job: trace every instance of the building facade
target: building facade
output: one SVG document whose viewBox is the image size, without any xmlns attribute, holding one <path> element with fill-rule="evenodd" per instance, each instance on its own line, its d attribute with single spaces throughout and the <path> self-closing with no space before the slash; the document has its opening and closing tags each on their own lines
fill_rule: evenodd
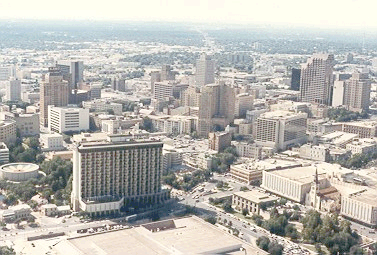
<svg viewBox="0 0 377 255">
<path fill-rule="evenodd" d="M 195 77 L 196 85 L 199 86 L 203 86 L 209 84 L 211 84 L 215 82 L 214 76 L 215 72 L 215 64 L 214 60 L 212 60 L 210 56 L 207 56 L 204 52 L 197 61 L 196 64 L 196 72 Z"/>
<path fill-rule="evenodd" d="M 48 127 L 48 106 L 53 105 L 57 107 L 60 106 L 66 106 L 68 103 L 69 89 L 69 85 L 67 81 L 63 80 L 63 76 L 58 68 L 49 68 L 49 72 L 46 76 L 44 81 L 42 82 L 40 90 L 40 122 L 41 126 Z"/>
<path fill-rule="evenodd" d="M 101 144 L 97 143 L 83 143 L 77 146 L 74 151 L 73 162 L 73 180 L 72 203 L 74 211 L 82 210 L 94 215 L 112 213 L 118 213 L 121 207 L 131 207 L 148 206 L 159 204 L 168 198 L 169 193 L 163 190 L 161 186 L 162 170 L 163 172 L 162 142 L 154 141 L 135 141 L 125 136 L 111 136 L 108 141 Z"/>
<path fill-rule="evenodd" d="M 6 88 L 6 99 L 9 101 L 21 101 L 21 80 L 16 79 L 12 79 L 7 83 Z"/>
<path fill-rule="evenodd" d="M 274 148 L 278 150 L 284 150 L 289 147 L 297 144 L 301 144 L 306 142 L 307 138 L 306 134 L 307 120 L 307 113 L 296 113 L 285 111 L 275 111 L 273 112 L 267 112 L 259 116 L 257 120 L 256 129 L 256 133 L 255 142 L 259 145 L 270 147 Z"/>
<path fill-rule="evenodd" d="M 65 132 L 77 132 L 82 131 L 89 130 L 89 109 L 85 109 L 76 107 L 62 107 L 48 106 L 48 128 L 50 132 L 62 133 Z"/>
<path fill-rule="evenodd" d="M 331 105 L 331 100 L 333 81 L 333 75 L 334 55 L 330 54 L 315 54 L 308 59 L 306 64 L 301 68 L 300 87 L 300 98 L 302 102 L 317 103 L 328 105 Z"/>
</svg>

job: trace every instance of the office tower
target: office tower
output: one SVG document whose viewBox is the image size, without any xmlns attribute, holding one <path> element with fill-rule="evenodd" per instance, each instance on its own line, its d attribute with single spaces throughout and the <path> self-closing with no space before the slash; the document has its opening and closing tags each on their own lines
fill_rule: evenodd
<svg viewBox="0 0 377 255">
<path fill-rule="evenodd" d="M 348 79 L 342 80 L 338 80 L 334 81 L 333 98 L 332 107 L 345 106 L 351 111 L 355 111 L 360 112 L 369 109 L 370 98 L 371 82 L 369 78 L 369 74 L 365 72 L 363 73 L 356 72 Z"/>
<path fill-rule="evenodd" d="M 300 88 L 300 98 L 302 102 L 317 103 L 328 105 L 331 105 L 332 92 L 333 80 L 333 70 L 334 56 L 331 54 L 315 54 L 308 59 L 306 65 L 305 63 L 301 69 Z"/>
<path fill-rule="evenodd" d="M 214 60 L 212 60 L 210 56 L 207 56 L 204 52 L 197 61 L 196 64 L 196 72 L 195 77 L 197 86 L 203 86 L 207 84 L 211 84 L 215 82 L 214 78 L 215 68 L 215 64 Z"/>
<path fill-rule="evenodd" d="M 0 81 L 5 81 L 9 79 L 9 78 L 13 78 L 16 77 L 16 69 L 14 65 L 10 65 L 12 66 L 1 66 L 0 69 Z"/>
<path fill-rule="evenodd" d="M 181 92 L 188 88 L 189 84 L 179 84 L 178 82 L 172 81 L 163 81 L 161 82 L 156 82 L 154 85 L 153 98 L 159 100 L 168 100 L 171 98 L 177 98 L 175 99 L 181 98 Z"/>
<path fill-rule="evenodd" d="M 50 105 L 48 108 L 48 128 L 50 132 L 62 133 L 65 132 L 76 132 L 89 130 L 89 109 L 85 109 L 74 106 L 69 106 L 57 107 Z"/>
<path fill-rule="evenodd" d="M 111 88 L 115 91 L 125 92 L 126 88 L 125 79 L 123 78 L 112 78 L 111 81 Z"/>
<path fill-rule="evenodd" d="M 360 112 L 363 110 L 368 110 L 369 108 L 370 98 L 371 82 L 369 78 L 369 73 L 361 73 L 357 72 L 353 73 L 352 77 L 344 83 L 346 84 L 344 92 L 344 105 L 348 106 L 350 111 L 356 111 Z"/>
<path fill-rule="evenodd" d="M 352 63 L 353 61 L 353 54 L 352 53 L 348 53 L 346 58 L 346 62 L 348 63 Z"/>
<path fill-rule="evenodd" d="M 56 64 L 56 67 L 60 70 L 63 77 L 63 80 L 65 80 L 69 82 L 69 103 L 76 104 L 76 97 L 77 91 L 79 87 L 79 84 L 83 82 L 83 74 L 84 66 L 83 61 L 71 61 L 73 62 L 65 61 L 61 61 Z"/>
<path fill-rule="evenodd" d="M 21 101 L 21 80 L 20 80 L 12 78 L 11 79 L 7 84 L 6 87 L 6 99 L 9 101 Z"/>
<path fill-rule="evenodd" d="M 291 89 L 297 91 L 301 90 L 300 89 L 300 83 L 301 73 L 301 69 L 292 68 L 291 83 Z"/>
<path fill-rule="evenodd" d="M 189 86 L 187 89 L 182 92 L 182 105 L 185 106 L 195 107 L 199 107 L 200 95 L 201 95 L 200 90 L 201 89 L 195 86 Z"/>
<path fill-rule="evenodd" d="M 47 127 L 48 125 L 48 105 L 61 106 L 65 106 L 68 104 L 69 86 L 67 81 L 63 80 L 63 76 L 59 68 L 55 67 L 50 67 L 49 71 L 41 85 L 40 90 L 40 110 L 41 114 L 40 119 L 41 125 Z"/>
<path fill-rule="evenodd" d="M 334 82 L 333 91 L 332 106 L 335 107 L 341 106 L 344 105 L 344 98 L 345 86 L 345 81 L 341 80 L 335 80 Z"/>
<path fill-rule="evenodd" d="M 151 75 L 151 90 L 153 94 L 154 89 L 154 85 L 156 82 L 160 82 L 161 80 L 161 72 L 157 71 L 152 71 L 150 75 Z"/>
<path fill-rule="evenodd" d="M 287 111 L 275 111 L 271 112 L 267 112 L 260 115 L 257 120 L 256 129 L 256 134 L 255 141 L 258 145 L 270 147 L 274 148 L 276 150 L 284 150 L 295 145 L 305 143 L 306 141 L 307 113 L 295 113 Z"/>
<path fill-rule="evenodd" d="M 209 132 L 215 131 L 218 129 L 223 129 L 234 120 L 235 98 L 235 94 L 234 89 L 226 85 L 223 82 L 219 84 L 210 84 L 203 87 L 202 88 L 199 101 L 199 108 L 198 131 L 199 136 L 208 136 Z"/>
<path fill-rule="evenodd" d="M 175 74 L 176 73 L 172 72 L 172 69 L 170 65 L 162 65 L 161 72 L 160 71 L 161 75 L 161 81 L 170 80 L 175 80 Z"/>
<path fill-rule="evenodd" d="M 235 98 L 235 117 L 246 117 L 246 112 L 253 109 L 254 99 L 254 97 L 253 96 L 248 94 L 249 93 L 240 93 L 242 94 L 238 94 Z"/>
<path fill-rule="evenodd" d="M 162 154 L 163 142 L 152 140 L 133 140 L 131 136 L 111 135 L 106 142 L 84 143 L 79 144 L 74 150 L 73 157 L 73 179 L 72 204 L 75 211 L 83 210 L 93 215 L 112 213 L 118 213 L 121 207 L 134 208 L 156 205 L 161 203 L 169 197 L 169 193 L 161 188 L 161 180 L 163 168 L 163 158 Z"/>
</svg>

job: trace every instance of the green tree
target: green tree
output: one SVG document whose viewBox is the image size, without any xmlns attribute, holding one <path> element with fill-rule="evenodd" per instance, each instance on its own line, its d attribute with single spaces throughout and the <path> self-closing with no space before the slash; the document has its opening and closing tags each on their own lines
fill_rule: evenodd
<svg viewBox="0 0 377 255">
<path fill-rule="evenodd" d="M 206 220 L 206 221 L 214 225 L 215 225 L 217 221 L 216 217 L 210 216 L 204 219 Z"/>
<path fill-rule="evenodd" d="M 274 255 L 282 255 L 283 253 L 283 248 L 285 248 L 281 245 L 275 242 L 271 242 L 269 245 L 268 250 L 269 254 Z"/>
<path fill-rule="evenodd" d="M 244 216 L 248 215 L 249 212 L 248 209 L 244 208 L 242 209 L 242 213 Z"/>
<path fill-rule="evenodd" d="M 263 250 L 268 251 L 268 249 L 270 242 L 269 238 L 265 236 L 260 236 L 262 237 L 258 237 L 258 239 L 256 241 L 257 246 Z"/>
</svg>

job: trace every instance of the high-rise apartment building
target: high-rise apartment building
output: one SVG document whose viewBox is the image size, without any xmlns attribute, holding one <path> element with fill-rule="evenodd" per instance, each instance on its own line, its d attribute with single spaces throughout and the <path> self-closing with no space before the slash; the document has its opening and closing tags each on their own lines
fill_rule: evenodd
<svg viewBox="0 0 377 255">
<path fill-rule="evenodd" d="M 69 86 L 67 81 L 63 80 L 63 76 L 59 68 L 51 67 L 49 71 L 41 85 L 40 90 L 40 110 L 41 114 L 40 119 L 41 125 L 47 127 L 48 123 L 48 105 L 61 106 L 66 106 L 68 103 Z"/>
<path fill-rule="evenodd" d="M 197 61 L 196 64 L 196 72 L 195 77 L 197 86 L 203 86 L 207 84 L 211 84 L 215 82 L 214 76 L 215 70 L 215 61 L 211 59 L 211 57 L 206 55 L 204 52 Z"/>
<path fill-rule="evenodd" d="M 291 146 L 302 143 L 306 142 L 307 114 L 308 113 L 295 113 L 287 111 L 273 111 L 271 112 L 267 112 L 260 115 L 257 120 L 256 129 L 256 134 L 255 141 L 258 145 L 270 147 L 279 150 L 279 149 L 284 150 Z"/>
<path fill-rule="evenodd" d="M 201 88 L 201 92 L 199 102 L 199 109 L 198 132 L 199 136 L 208 136 L 209 132 L 215 131 L 217 129 L 216 126 L 223 129 L 234 120 L 235 99 L 235 95 L 234 88 L 231 87 L 222 82 L 219 84 L 209 84 Z"/>
<path fill-rule="evenodd" d="M 332 94 L 333 78 L 333 74 L 334 56 L 331 54 L 315 54 L 308 59 L 306 65 L 305 63 L 301 69 L 300 88 L 300 98 L 302 102 L 317 103 L 328 105 L 331 105 Z"/>
<path fill-rule="evenodd" d="M 21 80 L 20 80 L 12 78 L 11 79 L 6 85 L 6 99 L 9 101 L 20 101 L 21 99 Z"/>
<path fill-rule="evenodd" d="M 9 65 L 11 66 L 0 66 L 0 81 L 5 81 L 12 77 L 16 77 L 16 69 L 14 65 Z"/>
<path fill-rule="evenodd" d="M 100 143 L 82 143 L 75 148 L 73 156 L 73 180 L 72 201 L 73 209 L 76 211 L 82 210 L 93 215 L 112 213 L 118 213 L 121 207 L 134 208 L 156 205 L 161 203 L 169 197 L 169 192 L 161 188 L 161 180 L 163 168 L 163 154 L 162 156 L 163 143 L 158 141 L 148 140 L 137 141 L 123 135 L 113 135 L 108 137 L 108 141 Z"/>
</svg>

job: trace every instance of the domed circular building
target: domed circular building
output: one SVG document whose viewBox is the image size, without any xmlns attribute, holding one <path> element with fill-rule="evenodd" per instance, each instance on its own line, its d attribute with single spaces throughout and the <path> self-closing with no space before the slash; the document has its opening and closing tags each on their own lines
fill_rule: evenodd
<svg viewBox="0 0 377 255">
<path fill-rule="evenodd" d="M 32 178 L 37 178 L 38 176 L 39 166 L 35 164 L 31 163 L 24 163 L 18 162 L 20 163 L 15 163 L 5 164 L 1 166 L 0 167 L 0 178 L 4 180 L 7 180 L 17 182 L 26 181 Z"/>
</svg>

